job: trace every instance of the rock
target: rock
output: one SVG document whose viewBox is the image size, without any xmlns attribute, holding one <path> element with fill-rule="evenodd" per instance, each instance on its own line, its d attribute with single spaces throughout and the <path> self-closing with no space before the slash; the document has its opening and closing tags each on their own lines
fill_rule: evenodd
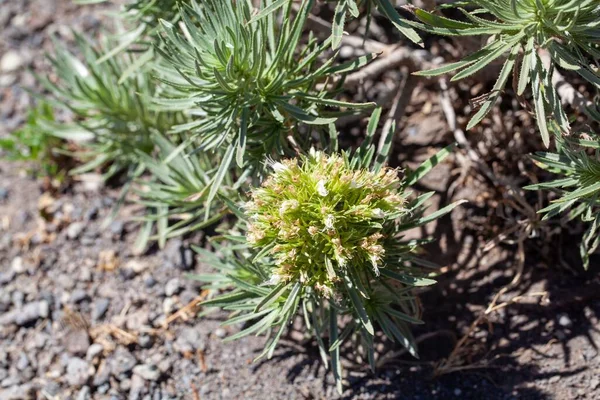
<svg viewBox="0 0 600 400">
<path fill-rule="evenodd" d="M 16 71 L 22 66 L 24 62 L 23 58 L 17 51 L 13 50 L 9 50 L 4 54 L 0 60 L 0 72 L 11 72 Z"/>
<path fill-rule="evenodd" d="M 84 360 L 77 357 L 73 357 L 68 360 L 67 366 L 66 379 L 68 384 L 72 386 L 78 387 L 82 386 L 86 384 L 93 373 L 93 367 Z"/>
<path fill-rule="evenodd" d="M 151 348 L 153 344 L 153 340 L 152 336 L 144 334 L 141 334 L 138 339 L 138 343 L 141 348 Z"/>
<path fill-rule="evenodd" d="M 104 385 L 108 383 L 112 372 L 110 366 L 107 362 L 103 361 L 98 367 L 97 371 L 92 383 L 95 387 L 99 387 Z"/>
<path fill-rule="evenodd" d="M 90 346 L 90 342 L 89 337 L 87 331 L 83 330 L 73 330 L 68 333 L 65 338 L 66 344 L 66 348 L 68 352 L 74 355 L 81 356 L 86 355 L 87 351 Z"/>
<path fill-rule="evenodd" d="M 104 346 L 100 344 L 96 343 L 94 343 L 88 347 L 86 354 L 86 359 L 89 363 L 90 362 L 104 351 Z"/>
<path fill-rule="evenodd" d="M 204 349 L 205 345 L 201 337 L 199 330 L 193 327 L 184 327 L 179 333 L 178 337 L 174 343 L 174 349 L 183 354 L 184 353 L 193 352 L 197 349 Z"/>
<path fill-rule="evenodd" d="M 92 314 L 92 318 L 95 322 L 96 321 L 100 320 L 106 313 L 108 309 L 110 304 L 110 300 L 105 298 L 100 298 L 96 300 L 94 304 L 94 308 Z"/>
<path fill-rule="evenodd" d="M 129 383 L 129 400 L 140 400 L 142 395 L 146 392 L 146 384 L 143 378 L 137 375 L 134 375 Z M 127 389 L 121 385 L 121 389 L 123 390 Z"/>
<path fill-rule="evenodd" d="M 215 335 L 219 338 L 223 338 L 228 335 L 227 334 L 226 330 L 222 328 L 217 328 L 214 332 Z"/>
<path fill-rule="evenodd" d="M 116 237 L 120 238 L 123 234 L 124 230 L 124 225 L 122 221 L 114 221 L 109 225 L 109 229 L 112 234 Z"/>
<path fill-rule="evenodd" d="M 8 377 L 8 370 L 4 368 L 0 368 L 0 382 L 4 380 L 4 379 Z"/>
<path fill-rule="evenodd" d="M 9 197 L 9 190 L 3 187 L 0 187 L 0 201 L 6 201 Z"/>
<path fill-rule="evenodd" d="M 40 301 L 38 302 L 34 302 L 27 304 L 23 307 L 0 315 L 0 326 L 15 324 L 19 326 L 24 326 L 35 322 L 39 319 L 47 318 L 49 314 L 49 305 L 47 301 Z"/>
<path fill-rule="evenodd" d="M 152 287 L 157 283 L 153 276 L 149 276 L 145 278 L 144 283 L 147 288 L 151 288 Z"/>
<path fill-rule="evenodd" d="M 167 244 L 164 250 L 163 255 L 166 262 L 169 266 L 184 270 L 188 270 L 193 268 L 195 264 L 195 260 L 194 253 L 190 248 L 185 246 L 182 240 L 178 239 L 171 239 Z"/>
<path fill-rule="evenodd" d="M 136 359 L 129 351 L 122 347 L 119 347 L 112 355 L 108 360 L 112 373 L 118 378 L 122 375 L 128 375 L 137 363 Z"/>
<path fill-rule="evenodd" d="M 181 283 L 179 279 L 177 278 L 172 278 L 172 279 L 168 281 L 165 287 L 165 296 L 170 297 L 180 292 L 181 288 Z"/>
<path fill-rule="evenodd" d="M 145 380 L 150 381 L 156 381 L 160 378 L 161 374 L 160 370 L 154 365 L 142 364 L 133 367 L 133 373 L 141 377 Z"/>
<path fill-rule="evenodd" d="M 14 306 L 18 308 L 23 307 L 25 299 L 25 295 L 22 291 L 17 290 L 12 293 L 11 300 L 14 305 Z"/>
<path fill-rule="evenodd" d="M 26 272 L 26 267 L 23 261 L 22 257 L 17 256 L 13 259 L 11 263 L 11 270 L 16 274 L 21 274 L 25 272 Z"/>
<path fill-rule="evenodd" d="M 86 291 L 82 289 L 76 289 L 71 293 L 70 300 L 72 303 L 77 304 L 89 299 L 89 297 Z"/>
<path fill-rule="evenodd" d="M 35 399 L 35 391 L 34 387 L 30 384 L 26 384 L 22 385 L 9 387 L 6 389 L 0 389 L 0 399 L 5 400 L 24 400 Z"/>
<path fill-rule="evenodd" d="M 558 322 L 560 326 L 566 327 L 570 327 L 572 326 L 572 322 L 568 315 L 564 314 L 562 314 L 559 316 L 559 320 Z"/>
<path fill-rule="evenodd" d="M 3 285 L 12 281 L 15 275 L 14 271 L 12 269 L 5 272 L 0 272 L 0 285 Z"/>
<path fill-rule="evenodd" d="M 30 366 L 30 362 L 27 356 L 24 352 L 21 352 L 16 363 L 16 367 L 18 371 L 23 371 L 28 367 Z"/>
<path fill-rule="evenodd" d="M 126 263 L 125 268 L 127 268 L 133 271 L 134 273 L 139 274 L 146 270 L 148 268 L 148 264 L 138 259 L 131 259 Z"/>
<path fill-rule="evenodd" d="M 168 297 L 164 299 L 163 304 L 163 312 L 165 315 L 169 315 L 176 311 L 177 307 L 176 302 L 173 298 L 169 297 Z"/>
<path fill-rule="evenodd" d="M 125 324 L 127 330 L 133 331 L 140 330 L 141 327 L 148 326 L 149 323 L 148 312 L 147 310 L 138 310 L 128 315 Z"/>
<path fill-rule="evenodd" d="M 79 392 L 77 395 L 76 400 L 89 400 L 91 397 L 91 390 L 89 386 L 84 386 Z"/>
<path fill-rule="evenodd" d="M 73 240 L 79 238 L 85 227 L 85 225 L 81 222 L 74 222 L 69 225 L 67 229 L 67 235 L 68 239 Z"/>
</svg>

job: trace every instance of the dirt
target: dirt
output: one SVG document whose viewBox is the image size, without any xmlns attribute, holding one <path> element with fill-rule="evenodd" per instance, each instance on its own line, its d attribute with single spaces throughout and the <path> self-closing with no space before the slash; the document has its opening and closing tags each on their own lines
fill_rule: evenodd
<svg viewBox="0 0 600 400">
<path fill-rule="evenodd" d="M 186 275 L 209 270 L 191 251 L 191 244 L 203 244 L 202 234 L 168 242 L 164 250 L 154 246 L 140 256 L 133 251 L 138 227 L 129 217 L 138 211 L 134 203 L 126 203 L 113 223 L 106 223 L 119 196 L 119 188 L 104 186 L 93 173 L 57 191 L 48 192 L 46 183 L 31 177 L 29 164 L 0 162 L 0 399 L 18 398 L 87 399 L 190 399 L 337 398 L 331 373 L 321 364 L 316 343 L 291 330 L 271 360 L 252 361 L 260 352 L 265 339 L 252 337 L 225 344 L 222 339 L 240 328 L 220 326 L 226 316 L 218 312 L 197 318 L 192 304 L 202 295 L 200 286 Z M 458 152 L 426 178 L 417 189 L 436 191 L 434 205 L 465 198 L 471 201 L 427 230 L 440 240 L 426 249 L 428 257 L 443 265 L 437 284 L 421 293 L 425 324 L 415 329 L 421 357 L 417 361 L 381 338 L 378 355 L 381 365 L 374 374 L 346 352 L 347 386 L 342 398 L 375 399 L 593 399 L 600 397 L 600 359 L 596 345 L 600 342 L 600 261 L 593 257 L 589 271 L 583 271 L 577 260 L 577 241 L 582 231 L 541 224 L 532 237 L 522 238 L 522 249 L 517 243 L 502 243 L 484 250 L 493 239 L 524 217 L 507 201 L 506 190 L 489 181 Z M 78 7 L 65 0 L 0 1 L 0 56 L 13 49 L 21 58 L 21 69 L 1 74 L 0 111 L 1 137 L 22 124 L 33 99 L 22 87 L 36 87 L 28 66 L 43 74 L 48 68 L 40 54 L 51 46 L 48 39 L 53 33 L 68 42 L 70 26 L 96 35 L 101 25 L 103 6 Z M 498 176 L 510 177 L 518 187 L 528 182 L 534 168 L 526 155 L 540 147 L 528 117 L 503 102 L 503 112 L 467 136 Z M 396 140 L 392 165 L 413 165 L 454 140 L 440 109 L 438 88 L 431 82 L 422 82 L 414 94 Z M 467 99 L 486 87 L 455 85 L 451 90 L 459 124 L 466 122 Z M 513 280 L 522 257 L 522 278 L 494 301 L 494 297 Z M 498 309 L 481 317 L 492 302 Z M 535 203 L 536 193 L 524 195 Z"/>
</svg>

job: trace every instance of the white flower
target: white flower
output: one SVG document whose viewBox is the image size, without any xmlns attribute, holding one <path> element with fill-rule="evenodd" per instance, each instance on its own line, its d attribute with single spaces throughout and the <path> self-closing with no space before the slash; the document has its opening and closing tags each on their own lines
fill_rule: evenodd
<svg viewBox="0 0 600 400">
<path fill-rule="evenodd" d="M 280 283 L 282 277 L 278 274 L 274 273 L 276 274 L 273 274 L 267 283 L 269 285 L 276 285 Z"/>
<path fill-rule="evenodd" d="M 325 180 L 321 179 L 317 184 L 317 192 L 318 192 L 320 196 L 324 197 L 328 195 L 329 191 L 326 189 L 325 184 Z"/>
<path fill-rule="evenodd" d="M 335 219 L 334 215 L 328 214 L 324 220 L 325 228 L 329 230 L 334 229 L 334 225 Z"/>
<path fill-rule="evenodd" d="M 287 211 L 292 210 L 298 208 L 299 204 L 297 200 L 291 199 L 293 200 L 287 200 L 283 201 L 279 209 L 279 214 L 282 218 Z"/>
<path fill-rule="evenodd" d="M 273 162 L 275 163 L 271 164 L 272 169 L 277 173 L 279 173 L 287 170 L 288 168 L 287 166 L 279 162 Z"/>
<path fill-rule="evenodd" d="M 376 208 L 372 210 L 372 216 L 375 218 L 385 218 L 385 213 L 380 208 Z"/>
</svg>

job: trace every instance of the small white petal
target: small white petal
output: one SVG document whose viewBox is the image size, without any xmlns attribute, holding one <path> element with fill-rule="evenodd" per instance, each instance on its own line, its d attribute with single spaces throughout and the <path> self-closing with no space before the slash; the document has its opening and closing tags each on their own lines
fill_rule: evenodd
<svg viewBox="0 0 600 400">
<path fill-rule="evenodd" d="M 278 173 L 287 170 L 287 166 L 279 162 L 276 162 L 271 165 L 271 166 L 274 171 Z"/>
<path fill-rule="evenodd" d="M 334 229 L 334 225 L 335 219 L 334 215 L 328 214 L 325 219 L 324 224 L 325 222 L 325 228 L 328 229 Z"/>
<path fill-rule="evenodd" d="M 270 285 L 275 285 L 279 284 L 281 280 L 281 276 L 277 274 L 273 274 L 270 279 L 267 283 Z"/>
<path fill-rule="evenodd" d="M 328 195 L 329 192 L 328 191 L 325 186 L 325 182 L 322 178 L 317 184 L 317 191 L 319 194 L 319 195 L 324 197 Z"/>
<path fill-rule="evenodd" d="M 375 218 L 384 218 L 385 216 L 385 214 L 381 209 L 377 208 L 372 211 L 372 216 Z"/>
</svg>

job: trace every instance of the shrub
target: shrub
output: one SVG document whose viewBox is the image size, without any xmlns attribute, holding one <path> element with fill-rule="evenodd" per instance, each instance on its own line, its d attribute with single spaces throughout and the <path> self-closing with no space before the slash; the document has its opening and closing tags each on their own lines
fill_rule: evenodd
<svg viewBox="0 0 600 400">
<path fill-rule="evenodd" d="M 552 71 L 556 66 L 575 71 L 597 88 L 600 88 L 600 79 L 589 63 L 600 56 L 597 46 L 597 31 L 600 24 L 600 9 L 594 0 L 577 1 L 567 0 L 470 0 L 463 5 L 475 8 L 469 11 L 459 8 L 466 18 L 467 22 L 442 17 L 423 10 L 416 10 L 417 17 L 426 24 L 422 28 L 433 33 L 454 36 L 490 36 L 488 44 L 480 50 L 457 62 L 448 64 L 436 69 L 420 72 L 424 76 L 433 76 L 455 71 L 459 72 L 452 77 L 453 81 L 467 78 L 508 53 L 493 89 L 482 102 L 481 107 L 469 122 L 467 129 L 477 125 L 490 111 L 502 92 L 512 72 L 516 95 L 522 96 L 530 86 L 537 121 L 544 144 L 548 148 L 550 140 L 548 120 L 563 132 L 570 132 L 569 122 L 552 81 Z M 540 50 L 548 51 L 553 64 L 545 66 L 540 55 Z"/>
<path fill-rule="evenodd" d="M 294 147 L 307 149 L 310 145 L 309 134 L 301 125 L 324 127 L 335 121 L 340 112 L 324 109 L 330 107 L 357 109 L 372 108 L 372 104 L 353 104 L 333 99 L 335 91 L 317 87 L 337 75 L 354 70 L 369 61 L 370 56 L 335 67 L 333 58 L 321 62 L 330 40 L 320 44 L 312 35 L 300 49 L 302 32 L 312 0 L 303 1 L 299 12 L 293 19 L 291 3 L 278 15 L 272 14 L 258 20 L 251 20 L 251 7 L 249 1 L 229 2 L 207 0 L 201 3 L 192 2 L 190 6 L 182 7 L 181 14 L 185 29 L 180 31 L 177 27 L 163 20 L 164 34 L 164 48 L 157 48 L 170 65 L 166 68 L 159 68 L 163 81 L 172 89 L 163 93 L 159 102 L 164 110 L 187 110 L 194 120 L 189 123 L 176 127 L 173 132 L 189 132 L 188 142 L 199 142 L 199 150 L 208 151 L 220 148 L 226 149 L 207 200 L 212 200 L 234 158 L 238 167 L 259 168 L 266 157 L 275 157 L 286 154 L 293 154 Z M 280 27 L 278 22 L 281 17 L 284 21 Z"/>
<path fill-rule="evenodd" d="M 374 158 L 375 148 L 369 143 L 372 132 L 356 153 L 328 154 L 313 150 L 308 155 L 271 164 L 272 172 L 260 187 L 252 189 L 250 199 L 237 213 L 244 222 L 240 228 L 246 235 L 230 238 L 238 244 L 234 250 L 218 247 L 229 256 L 222 260 L 202 249 L 197 249 L 209 262 L 220 270 L 220 274 L 196 276 L 216 290 L 230 287 L 234 289 L 205 302 L 205 306 L 221 307 L 232 313 L 227 325 L 247 321 L 249 326 L 227 339 L 232 340 L 254 333 L 268 333 L 269 338 L 264 351 L 259 357 L 272 356 L 279 339 L 296 316 L 303 315 L 305 329 L 315 335 L 325 365 L 329 354 L 339 391 L 341 387 L 340 346 L 348 339 L 358 340 L 365 346 L 370 366 L 374 369 L 374 347 L 375 323 L 391 339 L 406 347 L 416 357 L 417 350 L 409 328 L 409 324 L 422 323 L 413 288 L 436 283 L 422 267 L 432 265 L 415 256 L 415 252 L 424 241 L 403 239 L 406 231 L 437 219 L 454 208 L 455 203 L 425 217 L 424 204 L 433 192 L 412 199 L 408 188 L 450 152 L 446 149 L 414 171 L 400 179 L 396 170 L 385 167 L 380 162 L 387 154 L 381 152 Z M 371 126 L 377 126 L 375 113 Z M 328 334 L 329 344 L 324 343 Z"/>
</svg>

